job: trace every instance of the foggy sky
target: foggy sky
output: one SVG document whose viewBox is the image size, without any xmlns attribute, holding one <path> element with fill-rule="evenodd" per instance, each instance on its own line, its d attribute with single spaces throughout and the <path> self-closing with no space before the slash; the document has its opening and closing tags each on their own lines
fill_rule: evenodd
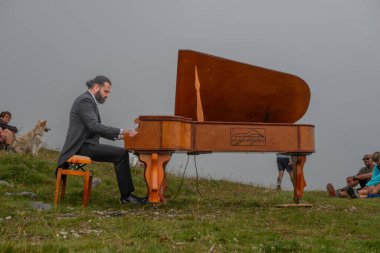
<svg viewBox="0 0 380 253">
<path fill-rule="evenodd" d="M 99 106 L 103 123 L 120 128 L 134 128 L 133 120 L 140 115 L 173 115 L 177 64 L 177 53 L 179 49 L 189 49 L 297 75 L 307 82 L 311 90 L 311 99 L 308 111 L 298 123 L 315 124 L 316 153 L 308 157 L 304 170 L 308 189 L 324 189 L 326 183 L 331 182 L 338 186 L 344 186 L 346 176 L 355 174 L 362 165 L 362 154 L 380 150 L 379 140 L 378 98 L 380 91 L 380 2 L 376 0 L 357 1 L 351 0 L 226 1 L 222 0 L 172 1 L 44 1 L 40 0 L 28 1 L 0 0 L 0 110 L 10 110 L 13 114 L 13 124 L 19 127 L 22 133 L 32 128 L 38 119 L 47 119 L 52 131 L 44 136 L 47 145 L 53 148 L 62 148 L 68 125 L 69 110 L 74 99 L 85 90 L 85 82 L 99 74 L 108 76 L 113 84 L 110 97 L 104 105 Z M 277 170 L 274 154 L 212 154 L 197 157 L 198 168 L 204 177 L 222 178 L 268 186 L 276 183 Z M 174 155 L 167 169 L 181 172 L 186 159 L 185 155 Z M 187 175 L 194 175 L 194 165 L 191 161 Z M 290 182 L 286 174 L 283 184 L 289 187 Z M 122 141 L 114 144 L 122 146 Z"/>
</svg>

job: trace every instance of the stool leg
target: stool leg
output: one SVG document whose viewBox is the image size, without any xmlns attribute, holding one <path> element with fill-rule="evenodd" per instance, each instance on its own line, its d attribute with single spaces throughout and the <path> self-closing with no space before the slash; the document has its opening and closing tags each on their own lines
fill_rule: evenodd
<svg viewBox="0 0 380 253">
<path fill-rule="evenodd" d="M 61 183 L 62 169 L 60 168 L 58 168 L 57 173 L 56 184 L 55 188 L 54 201 L 54 206 L 57 206 L 58 202 L 59 191 L 60 189 Z"/>
<path fill-rule="evenodd" d="M 62 179 L 61 194 L 61 201 L 64 200 L 65 191 L 66 185 L 67 175 L 62 174 L 64 175 L 62 175 Z"/>
<path fill-rule="evenodd" d="M 88 202 L 91 198 L 92 190 L 92 186 L 93 176 L 91 175 L 89 179 L 89 183 L 88 196 L 88 200 L 87 198 Z"/>
<path fill-rule="evenodd" d="M 89 171 L 85 171 L 84 182 L 83 200 L 83 206 L 85 207 L 87 206 L 88 196 L 89 185 L 90 173 Z"/>
</svg>

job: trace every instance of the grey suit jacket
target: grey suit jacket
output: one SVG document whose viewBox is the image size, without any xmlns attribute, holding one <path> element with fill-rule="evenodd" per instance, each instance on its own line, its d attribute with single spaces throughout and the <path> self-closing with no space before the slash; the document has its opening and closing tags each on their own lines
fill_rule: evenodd
<svg viewBox="0 0 380 253">
<path fill-rule="evenodd" d="M 99 143 L 99 138 L 101 137 L 112 140 L 117 139 L 121 129 L 102 125 L 97 105 L 92 95 L 88 90 L 86 92 L 77 97 L 72 106 L 70 113 L 69 126 L 65 142 L 58 160 L 58 168 L 73 155 L 77 153 L 84 143 L 97 144 Z"/>
</svg>

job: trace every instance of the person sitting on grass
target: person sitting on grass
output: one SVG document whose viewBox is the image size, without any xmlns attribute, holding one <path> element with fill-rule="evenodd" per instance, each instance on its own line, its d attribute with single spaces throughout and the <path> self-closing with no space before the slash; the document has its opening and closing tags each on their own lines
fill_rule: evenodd
<svg viewBox="0 0 380 253">
<path fill-rule="evenodd" d="M 18 131 L 18 129 L 14 126 L 9 125 L 9 123 L 12 117 L 12 114 L 8 111 L 4 111 L 0 113 L 0 137 L 2 141 L 3 146 L 6 150 L 14 141 L 14 136 Z"/>
<path fill-rule="evenodd" d="M 375 166 L 375 164 L 372 159 L 372 155 L 370 154 L 365 154 L 362 159 L 365 166 L 359 169 L 359 170 L 356 175 L 347 177 L 346 179 L 347 185 L 344 187 L 337 190 L 335 190 L 334 186 L 330 183 L 327 184 L 327 191 L 330 197 L 348 197 L 347 188 L 348 186 L 353 187 L 360 185 L 360 189 L 364 188 L 371 178 L 373 169 Z"/>
<path fill-rule="evenodd" d="M 380 152 L 375 152 L 372 156 L 373 161 L 376 163 L 376 166 L 374 167 L 371 179 L 366 185 L 367 186 L 359 190 L 357 190 L 350 186 L 347 187 L 347 191 L 348 195 L 352 198 L 366 198 L 373 195 L 373 194 L 377 194 L 380 193 L 380 169 L 379 171 L 380 163 L 379 159 L 380 157 Z"/>
<path fill-rule="evenodd" d="M 5 139 L 2 138 L 2 129 L 0 126 L 0 150 L 4 149 L 5 147 Z"/>
</svg>

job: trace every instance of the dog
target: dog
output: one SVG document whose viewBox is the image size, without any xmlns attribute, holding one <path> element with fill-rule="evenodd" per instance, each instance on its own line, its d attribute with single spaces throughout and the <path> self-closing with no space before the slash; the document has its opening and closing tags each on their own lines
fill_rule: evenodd
<svg viewBox="0 0 380 253">
<path fill-rule="evenodd" d="M 35 125 L 33 129 L 21 136 L 20 137 L 16 136 L 14 141 L 12 145 L 11 144 L 11 149 L 17 153 L 30 153 L 34 155 L 37 155 L 40 148 L 41 148 L 42 144 L 42 138 L 45 132 L 47 132 L 51 130 L 51 129 L 47 127 L 47 120 L 38 120 L 36 125 Z"/>
</svg>

